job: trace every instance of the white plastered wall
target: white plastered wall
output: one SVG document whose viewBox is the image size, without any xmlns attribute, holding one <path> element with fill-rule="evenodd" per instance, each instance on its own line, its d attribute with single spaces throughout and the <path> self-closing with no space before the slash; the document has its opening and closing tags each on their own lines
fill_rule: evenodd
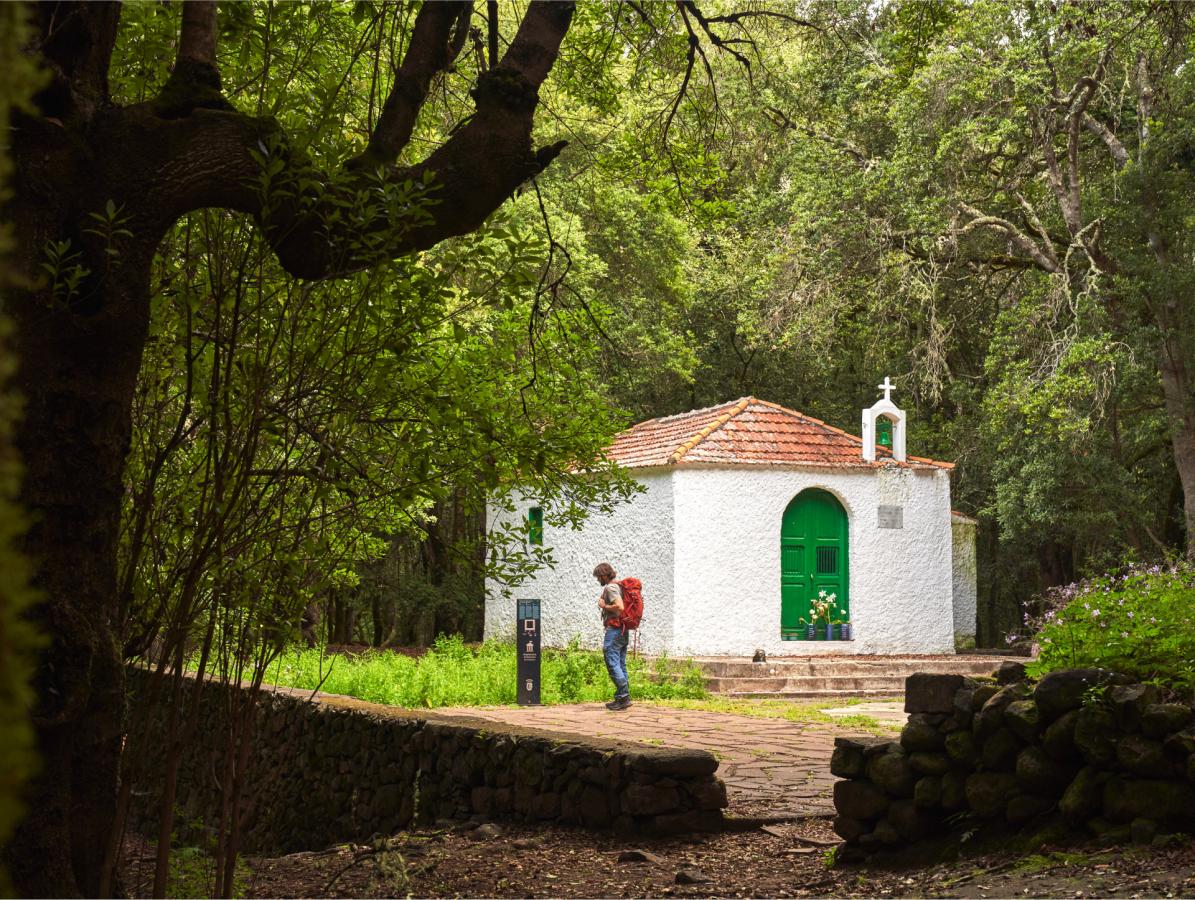
<svg viewBox="0 0 1195 900">
<path fill-rule="evenodd" d="M 812 653 L 948 653 L 954 650 L 949 476 L 945 470 L 916 470 L 894 466 L 878 469 L 803 469 L 783 467 L 682 467 L 675 470 L 673 490 L 676 522 L 675 637 L 672 653 L 744 656 L 760 648 L 773 655 L 804 655 Z M 780 636 L 780 526 L 785 507 L 802 489 L 823 488 L 839 498 L 848 513 L 850 610 L 854 641 L 781 641 Z M 878 528 L 878 505 L 902 506 L 903 528 Z"/>
<path fill-rule="evenodd" d="M 514 636 L 516 598 L 540 599 L 544 646 L 564 646 L 574 636 L 580 637 L 583 646 L 599 646 L 602 638 L 601 618 L 596 605 L 600 589 L 591 572 L 599 562 L 608 561 L 621 577 L 635 576 L 643 582 L 645 611 L 639 637 L 640 650 L 651 653 L 670 650 L 674 635 L 673 604 L 673 496 L 670 472 L 636 472 L 636 477 L 646 490 L 608 514 L 592 514 L 580 532 L 544 522 L 544 545 L 552 549 L 555 567 L 542 570 L 512 590 L 510 599 L 501 596 L 502 585 L 487 579 L 485 637 L 504 639 Z M 487 526 L 525 519 L 529 508 L 539 504 L 534 498 L 518 497 L 513 515 L 491 505 L 487 507 Z"/>
<path fill-rule="evenodd" d="M 957 637 L 962 640 L 975 639 L 977 631 L 977 567 L 976 542 L 977 526 L 973 521 L 966 518 L 952 515 L 952 556 L 953 608 L 954 630 Z"/>
</svg>

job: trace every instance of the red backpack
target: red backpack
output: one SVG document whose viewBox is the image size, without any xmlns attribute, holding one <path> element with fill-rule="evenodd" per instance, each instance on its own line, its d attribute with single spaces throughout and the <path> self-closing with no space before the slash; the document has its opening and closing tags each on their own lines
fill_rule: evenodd
<svg viewBox="0 0 1195 900">
<path fill-rule="evenodd" d="M 637 578 L 626 578 L 616 582 L 622 591 L 624 607 L 619 620 L 622 630 L 633 630 L 639 627 L 643 613 L 642 584 Z"/>
</svg>

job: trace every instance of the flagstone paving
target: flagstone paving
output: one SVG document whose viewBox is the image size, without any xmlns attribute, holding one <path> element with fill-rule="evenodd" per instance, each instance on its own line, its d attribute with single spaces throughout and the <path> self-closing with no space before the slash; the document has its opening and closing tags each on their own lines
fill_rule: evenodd
<svg viewBox="0 0 1195 900">
<path fill-rule="evenodd" d="M 622 712 L 608 711 L 600 704 L 523 707 L 456 708 L 438 709 L 436 713 L 481 718 L 514 725 L 577 735 L 636 741 L 651 745 L 705 749 L 720 760 L 718 774 L 727 786 L 731 813 L 738 815 L 789 815 L 797 817 L 833 814 L 832 791 L 836 779 L 828 769 L 835 736 L 858 732 L 827 725 L 658 706 L 640 703 Z"/>
</svg>

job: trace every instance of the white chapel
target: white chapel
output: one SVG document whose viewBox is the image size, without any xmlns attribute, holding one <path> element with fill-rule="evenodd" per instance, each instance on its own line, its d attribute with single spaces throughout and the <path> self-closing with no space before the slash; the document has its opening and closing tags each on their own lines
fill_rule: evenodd
<svg viewBox="0 0 1195 900">
<path fill-rule="evenodd" d="M 675 655 L 746 656 L 761 648 L 770 655 L 953 653 L 958 639 L 973 638 L 976 630 L 975 521 L 950 510 L 950 464 L 906 454 L 906 415 L 891 399 L 892 385 L 885 379 L 882 399 L 862 413 L 861 438 L 790 409 L 751 397 L 637 424 L 617 436 L 607 454 L 630 471 L 645 490 L 609 514 L 592 516 L 580 531 L 542 526 L 543 511 L 534 497 L 517 496 L 513 514 L 491 504 L 486 524 L 500 525 L 514 516 L 535 523 L 528 537 L 550 546 L 556 563 L 514 589 L 515 597 L 540 599 L 544 644 L 561 646 L 577 635 L 589 647 L 600 643 L 593 566 L 608 560 L 620 575 L 642 580 L 645 608 L 639 639 L 642 651 Z M 502 596 L 500 584 L 488 582 L 485 636 L 498 638 L 514 635 L 515 601 Z"/>
</svg>

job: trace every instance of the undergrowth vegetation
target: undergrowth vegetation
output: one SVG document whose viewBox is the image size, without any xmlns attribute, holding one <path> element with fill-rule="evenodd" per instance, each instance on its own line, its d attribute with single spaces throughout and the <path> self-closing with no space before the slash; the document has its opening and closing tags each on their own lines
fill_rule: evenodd
<svg viewBox="0 0 1195 900">
<path fill-rule="evenodd" d="M 1195 611 L 1195 568 L 1183 562 L 1172 567 L 1157 565 L 1094 578 L 1049 591 L 1035 612 L 1024 617 L 1030 633 L 1035 632 L 1040 655 L 1029 671 L 1036 676 L 1059 668 L 1097 666 L 1122 672 L 1142 681 L 1155 681 L 1185 693 L 1195 693 L 1195 630 L 1192 626 L 1192 616 Z"/>
<path fill-rule="evenodd" d="M 468 647 L 459 636 L 441 636 L 425 654 L 417 658 L 386 650 L 370 651 L 357 655 L 328 655 L 318 648 L 284 653 L 270 668 L 266 681 L 285 686 L 323 691 L 401 707 L 471 706 L 513 704 L 516 700 L 517 659 L 514 644 L 492 641 Z M 548 704 L 609 700 L 613 692 L 600 651 L 581 649 L 576 638 L 564 649 L 546 649 L 542 659 L 541 702 Z M 649 661 L 642 657 L 629 656 L 628 665 L 633 695 L 636 699 L 697 699 L 707 696 L 701 671 L 694 663 L 662 657 Z"/>
</svg>

